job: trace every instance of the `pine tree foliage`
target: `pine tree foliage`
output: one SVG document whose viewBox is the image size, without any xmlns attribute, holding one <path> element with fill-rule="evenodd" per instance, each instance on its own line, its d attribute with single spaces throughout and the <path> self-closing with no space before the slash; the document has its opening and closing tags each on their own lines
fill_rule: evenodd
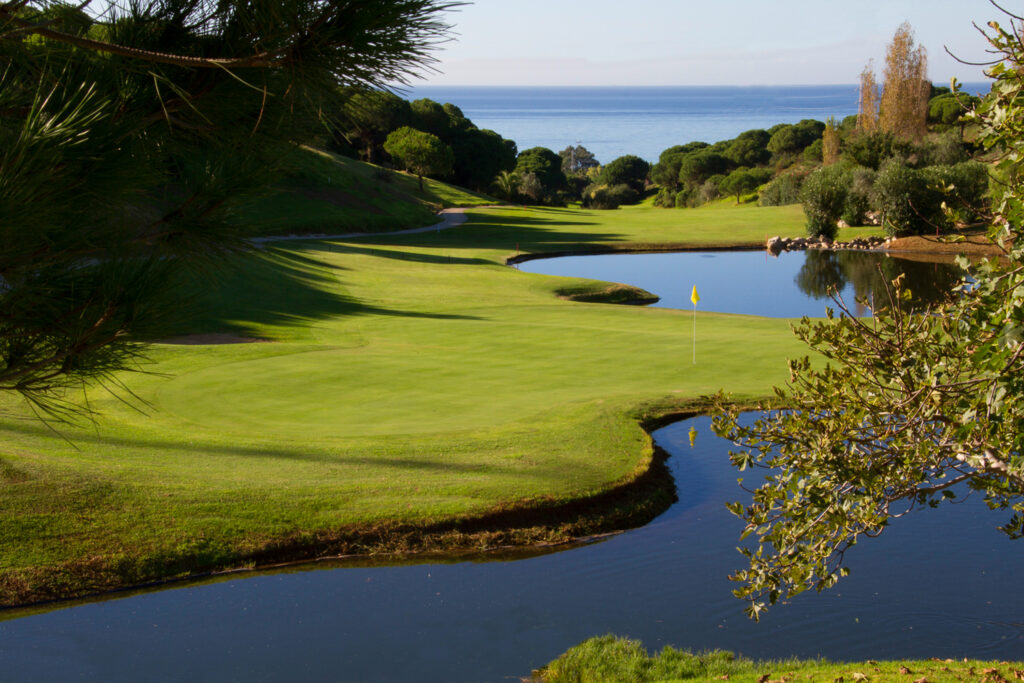
<svg viewBox="0 0 1024 683">
<path fill-rule="evenodd" d="M 179 302 L 168 286 L 171 274 L 245 246 L 232 221 L 240 205 L 272 180 L 295 147 L 319 131 L 322 111 L 341 86 L 376 87 L 405 80 L 431 64 L 430 50 L 448 35 L 442 12 L 457 4 L 431 0 L 252 0 L 246 3 L 203 0 L 135 0 L 119 3 L 66 5 L 52 0 L 11 0 L 0 5 L 0 273 L 0 389 L 17 391 L 50 415 L 62 415 L 62 390 L 79 381 L 111 379 L 117 371 L 134 368 L 144 340 L 154 338 Z"/>
<path fill-rule="evenodd" d="M 1004 180 L 989 236 L 1006 252 L 1002 262 L 988 261 L 972 267 L 973 284 L 959 286 L 945 303 L 921 315 L 905 312 L 898 281 L 893 283 L 887 301 L 877 302 L 872 319 L 857 318 L 838 300 L 839 314 L 822 321 L 803 320 L 795 329 L 798 336 L 829 361 L 821 370 L 807 359 L 791 362 L 790 384 L 776 391 L 783 410 L 769 412 L 752 426 L 740 426 L 737 412 L 726 405 L 714 422 L 717 432 L 743 447 L 730 456 L 735 467 L 768 472 L 754 487 L 751 501 L 732 503 L 728 508 L 746 523 L 746 568 L 734 573 L 737 596 L 749 601 L 748 613 L 755 618 L 769 605 L 811 588 L 822 591 L 847 573 L 846 554 L 861 538 L 879 535 L 894 520 L 916 509 L 934 507 L 972 492 L 992 508 L 1007 511 L 1003 530 L 1012 540 L 1024 537 L 1024 179 L 1019 172 L 1024 161 L 1024 47 L 1018 22 L 1006 30 L 993 21 L 988 39 L 1001 60 L 987 72 L 994 80 L 992 93 L 969 115 Z"/>
</svg>

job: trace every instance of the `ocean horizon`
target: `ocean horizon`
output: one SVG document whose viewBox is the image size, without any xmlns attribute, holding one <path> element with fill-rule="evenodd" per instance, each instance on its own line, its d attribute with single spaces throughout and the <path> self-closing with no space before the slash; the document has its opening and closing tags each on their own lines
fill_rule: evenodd
<svg viewBox="0 0 1024 683">
<path fill-rule="evenodd" d="M 694 141 L 714 142 L 730 139 L 747 130 L 810 119 L 844 118 L 858 112 L 859 84 L 830 85 L 672 86 L 461 86 L 420 85 L 401 89 L 400 95 L 410 100 L 425 98 L 457 105 L 478 128 L 494 130 L 504 137 L 516 141 L 520 151 L 538 146 L 558 151 L 572 145 L 584 145 L 603 164 L 630 153 L 654 163 L 665 148 Z M 988 90 L 988 83 L 967 83 L 963 89 L 971 94 Z"/>
</svg>

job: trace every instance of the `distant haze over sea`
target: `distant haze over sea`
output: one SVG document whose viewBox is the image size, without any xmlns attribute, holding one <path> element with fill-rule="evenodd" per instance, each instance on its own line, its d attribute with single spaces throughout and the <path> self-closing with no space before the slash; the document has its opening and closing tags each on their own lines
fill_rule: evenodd
<svg viewBox="0 0 1024 683">
<path fill-rule="evenodd" d="M 456 105 L 480 128 L 487 128 L 517 142 L 520 150 L 541 146 L 557 151 L 579 143 L 595 154 L 602 164 L 626 154 L 634 154 L 654 163 L 667 147 L 697 140 L 711 143 L 735 137 L 743 131 L 807 119 L 843 118 L 857 112 L 859 91 L 857 84 L 818 86 L 651 86 L 635 87 L 415 86 L 402 95 L 408 99 L 427 98 Z M 988 91 L 987 83 L 969 83 L 962 88 L 969 93 Z"/>
</svg>

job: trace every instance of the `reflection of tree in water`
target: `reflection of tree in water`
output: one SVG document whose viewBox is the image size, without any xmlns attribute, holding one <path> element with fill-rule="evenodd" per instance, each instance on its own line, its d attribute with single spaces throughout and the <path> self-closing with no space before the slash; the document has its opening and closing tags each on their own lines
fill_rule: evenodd
<svg viewBox="0 0 1024 683">
<path fill-rule="evenodd" d="M 805 261 L 795 278 L 795 282 L 803 293 L 816 299 L 827 298 L 831 292 L 841 290 L 847 283 L 837 257 L 838 252 L 809 250 L 805 252 Z"/>
<path fill-rule="evenodd" d="M 848 251 L 809 251 L 805 252 L 805 262 L 795 279 L 795 283 L 804 294 L 819 299 L 827 297 L 831 291 L 840 291 L 848 284 L 853 286 L 855 300 L 866 300 L 874 307 L 888 306 L 886 286 L 901 274 L 906 275 L 902 286 L 913 294 L 910 304 L 912 308 L 921 308 L 944 299 L 961 278 L 962 272 L 956 265 L 905 260 L 874 252 Z M 859 306 L 854 307 L 854 301 L 847 298 L 846 303 L 858 314 L 868 314 L 867 310 Z"/>
</svg>

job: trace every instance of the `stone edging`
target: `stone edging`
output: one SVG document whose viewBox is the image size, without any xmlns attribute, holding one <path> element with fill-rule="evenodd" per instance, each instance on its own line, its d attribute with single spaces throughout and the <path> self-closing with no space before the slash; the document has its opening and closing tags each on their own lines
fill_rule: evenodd
<svg viewBox="0 0 1024 683">
<path fill-rule="evenodd" d="M 768 252 L 774 255 L 786 251 L 794 251 L 811 249 L 828 250 L 872 250 L 886 248 L 895 238 L 872 237 L 862 238 L 856 238 L 847 242 L 834 242 L 824 237 L 785 238 L 778 236 L 772 236 L 766 241 L 765 248 Z"/>
</svg>

